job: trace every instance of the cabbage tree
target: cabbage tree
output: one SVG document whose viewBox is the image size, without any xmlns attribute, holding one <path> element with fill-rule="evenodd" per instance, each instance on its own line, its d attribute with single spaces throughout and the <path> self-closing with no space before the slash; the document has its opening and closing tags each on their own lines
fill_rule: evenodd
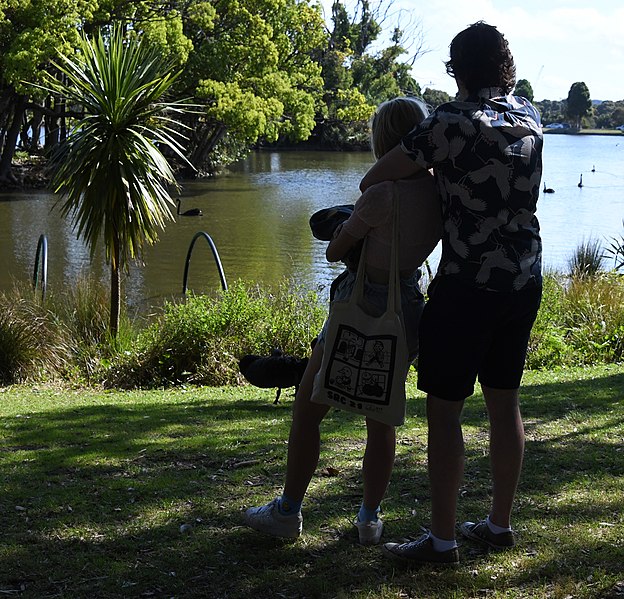
<svg viewBox="0 0 624 599">
<path fill-rule="evenodd" d="M 167 102 L 165 96 L 177 77 L 160 51 L 134 32 L 128 38 L 121 27 L 114 26 L 109 33 L 101 32 L 90 38 L 82 35 L 76 56 L 60 55 L 55 65 L 61 76 L 46 78 L 46 89 L 66 98 L 67 105 L 84 114 L 74 125 L 66 141 L 59 145 L 52 159 L 52 183 L 54 191 L 60 194 L 61 214 L 72 219 L 78 236 L 85 241 L 93 257 L 98 241 L 103 242 L 107 262 L 111 268 L 110 330 L 114 337 L 118 332 L 120 309 L 120 275 L 133 259 L 140 258 L 144 245 L 154 243 L 167 221 L 172 220 L 170 186 L 177 187 L 173 171 L 162 151 L 165 147 L 184 160 L 174 115 L 185 111 L 179 102 Z"/>
</svg>

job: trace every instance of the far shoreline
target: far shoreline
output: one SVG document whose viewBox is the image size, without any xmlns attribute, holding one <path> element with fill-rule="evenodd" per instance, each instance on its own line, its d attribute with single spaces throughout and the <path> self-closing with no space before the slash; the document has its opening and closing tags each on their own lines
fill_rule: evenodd
<svg viewBox="0 0 624 599">
<path fill-rule="evenodd" d="M 576 130 L 569 128 L 558 129 L 560 128 L 551 129 L 544 127 L 542 130 L 544 134 L 569 135 L 603 135 L 620 136 L 624 134 L 624 132 L 616 129 L 584 129 Z"/>
<path fill-rule="evenodd" d="M 34 155 L 27 158 L 15 160 L 12 165 L 12 171 L 15 176 L 15 180 L 10 182 L 6 181 L 0 181 L 0 194 L 15 192 L 31 191 L 35 190 L 42 191 L 49 190 L 49 174 L 46 169 L 46 160 L 40 156 Z M 254 152 L 312 152 L 316 151 L 327 152 L 349 152 L 358 153 L 370 151 L 366 146 L 352 144 L 344 148 L 318 147 L 314 144 L 304 142 L 300 144 L 279 146 L 271 145 L 260 145 L 250 151 L 250 154 Z M 587 129 L 575 130 L 570 128 L 562 129 L 553 129 L 543 128 L 543 133 L 550 135 L 588 135 L 611 136 L 623 136 L 624 132 L 616 129 Z M 179 180 L 196 180 L 211 179 L 219 174 L 215 173 L 206 176 L 189 179 L 181 176 Z"/>
</svg>

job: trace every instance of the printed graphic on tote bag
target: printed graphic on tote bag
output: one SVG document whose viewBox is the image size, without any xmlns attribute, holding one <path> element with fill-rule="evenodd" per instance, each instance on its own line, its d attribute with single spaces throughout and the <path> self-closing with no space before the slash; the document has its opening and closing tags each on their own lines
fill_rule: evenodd
<svg viewBox="0 0 624 599">
<path fill-rule="evenodd" d="M 351 327 L 340 325 L 330 359 L 330 364 L 326 374 L 325 388 L 343 395 L 346 399 L 362 402 L 387 405 L 389 401 L 396 350 L 396 337 L 389 335 L 367 337 Z"/>
</svg>

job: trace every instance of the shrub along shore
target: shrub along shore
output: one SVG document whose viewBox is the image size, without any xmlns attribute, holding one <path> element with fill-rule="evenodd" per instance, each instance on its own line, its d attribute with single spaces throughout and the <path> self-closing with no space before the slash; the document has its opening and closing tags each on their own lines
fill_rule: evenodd
<svg viewBox="0 0 624 599">
<path fill-rule="evenodd" d="M 62 295 L 49 295 L 45 302 L 29 288 L 0 294 L 0 384 L 56 382 L 72 385 L 114 388 L 156 388 L 190 384 L 214 386 L 241 383 L 238 359 L 245 354 L 267 355 L 278 346 L 286 354 L 302 357 L 309 355 L 310 345 L 323 323 L 328 308 L 319 294 L 294 287 L 286 281 L 273 290 L 240 281 L 210 296 L 189 296 L 184 300 L 168 302 L 147 320 L 123 318 L 118 338 L 111 339 L 107 332 L 108 308 L 106 290 L 84 281 Z M 539 370 L 573 366 L 616 363 L 624 361 L 624 278 L 615 271 L 608 272 L 587 268 L 587 247 L 573 266 L 573 275 L 546 273 L 542 305 L 530 339 L 527 370 Z"/>
</svg>

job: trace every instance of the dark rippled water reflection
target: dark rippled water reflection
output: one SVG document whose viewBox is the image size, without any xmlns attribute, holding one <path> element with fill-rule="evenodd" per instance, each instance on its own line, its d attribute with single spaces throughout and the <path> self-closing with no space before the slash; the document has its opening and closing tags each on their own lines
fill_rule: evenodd
<svg viewBox="0 0 624 599">
<path fill-rule="evenodd" d="M 240 278 L 273 285 L 285 277 L 307 288 L 326 290 L 327 285 L 339 271 L 339 266 L 326 264 L 323 244 L 311 236 L 308 224 L 309 215 L 321 207 L 356 201 L 359 180 L 371 163 L 371 155 L 364 153 L 285 152 L 261 152 L 234 166 L 229 173 L 209 181 L 184 183 L 182 210 L 197 207 L 203 211 L 203 217 L 180 217 L 166 228 L 157 244 L 146 251 L 143 266 L 133 266 L 125 283 L 125 292 L 130 305 L 143 310 L 181 292 L 185 258 L 190 241 L 198 231 L 205 231 L 212 237 L 218 249 L 228 282 Z M 544 242 L 545 267 L 563 270 L 576 245 L 593 236 L 605 241 L 611 236 L 623 234 L 624 202 L 624 137 L 548 135 L 545 140 L 544 181 L 556 192 L 540 197 L 539 212 Z M 14 280 L 31 281 L 38 237 L 47 234 L 49 251 L 48 286 L 52 291 L 74 283 L 82 274 L 108 281 L 108 271 L 100 250 L 92 263 L 86 248 L 53 208 L 55 197 L 46 193 L 0 194 L 0 246 L 4 260 L 0 273 L 0 290 L 8 289 Z M 196 244 L 189 276 L 189 288 L 198 292 L 214 290 L 221 285 L 208 244 L 201 239 Z M 576 186 L 582 172 L 584 186 Z M 434 270 L 438 252 L 431 259 Z"/>
</svg>

